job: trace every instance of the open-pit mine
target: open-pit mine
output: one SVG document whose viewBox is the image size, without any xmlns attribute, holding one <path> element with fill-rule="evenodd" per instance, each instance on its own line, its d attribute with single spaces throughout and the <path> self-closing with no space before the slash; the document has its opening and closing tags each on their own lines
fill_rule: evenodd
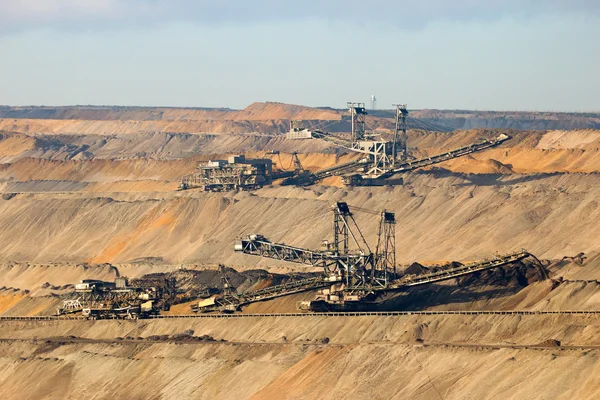
<svg viewBox="0 0 600 400">
<path fill-rule="evenodd" d="M 244 109 L 112 107 L 0 107 L 0 384 L 2 398 L 37 399 L 137 398 L 276 399 L 477 399 L 530 398 L 597 399 L 600 393 L 600 114 L 410 110 L 404 104 L 372 112 L 362 103 L 350 102 L 342 108 L 314 108 L 276 103 L 255 103 Z"/>
</svg>

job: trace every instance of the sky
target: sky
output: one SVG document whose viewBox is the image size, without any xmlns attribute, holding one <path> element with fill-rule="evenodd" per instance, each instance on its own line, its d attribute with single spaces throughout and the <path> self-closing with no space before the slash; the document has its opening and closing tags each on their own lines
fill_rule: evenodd
<svg viewBox="0 0 600 400">
<path fill-rule="evenodd" d="M 600 0 L 369 0 L 302 0 L 0 0 L 0 105 L 72 105 L 76 104 L 217 107 L 243 108 L 256 101 L 272 101 L 317 106 L 343 108 L 348 100 L 369 103 L 372 95 L 376 96 L 378 109 L 390 108 L 393 103 L 407 103 L 409 108 L 600 112 Z"/>
</svg>

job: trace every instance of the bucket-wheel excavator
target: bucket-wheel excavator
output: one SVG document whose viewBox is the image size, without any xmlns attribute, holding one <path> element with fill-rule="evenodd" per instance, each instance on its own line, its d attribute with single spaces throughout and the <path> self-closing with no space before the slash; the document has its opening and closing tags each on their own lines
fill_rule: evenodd
<svg viewBox="0 0 600 400">
<path fill-rule="evenodd" d="M 366 133 L 366 122 L 365 117 L 367 113 L 363 103 L 348 103 L 352 125 L 351 142 L 346 141 L 332 135 L 323 133 L 319 138 L 330 142 L 339 147 L 361 155 L 360 159 L 338 164 L 313 172 L 304 171 L 300 174 L 293 174 L 282 181 L 282 185 L 290 185 L 307 186 L 331 176 L 342 176 L 343 183 L 347 186 L 375 186 L 398 185 L 403 183 L 402 179 L 390 179 L 395 175 L 404 173 L 495 147 L 510 139 L 509 135 L 503 134 L 491 139 L 484 139 L 478 142 L 439 154 L 418 159 L 409 157 L 407 143 L 407 129 L 406 120 L 409 113 L 405 105 L 396 104 L 396 125 L 393 141 L 369 139 Z"/>
<path fill-rule="evenodd" d="M 194 311 L 228 311 L 253 302 L 265 300 L 300 292 L 320 289 L 314 300 L 297 303 L 301 311 L 354 311 L 373 309 L 381 294 L 403 290 L 407 288 L 451 279 L 481 271 L 504 266 L 509 266 L 533 255 L 523 250 L 468 264 L 445 266 L 420 275 L 402 275 L 396 270 L 395 235 L 395 213 L 384 210 L 377 212 L 349 206 L 346 202 L 338 202 L 332 207 L 333 215 L 333 240 L 324 242 L 322 250 L 306 249 L 273 242 L 261 235 L 253 234 L 235 242 L 234 250 L 245 254 L 301 264 L 319 268 L 323 273 L 318 277 L 289 282 L 285 284 L 242 293 L 232 293 L 216 297 L 207 302 L 201 303 L 194 307 Z M 376 245 L 372 246 L 367 243 L 354 217 L 354 212 L 364 212 L 379 215 L 379 226 Z"/>
</svg>

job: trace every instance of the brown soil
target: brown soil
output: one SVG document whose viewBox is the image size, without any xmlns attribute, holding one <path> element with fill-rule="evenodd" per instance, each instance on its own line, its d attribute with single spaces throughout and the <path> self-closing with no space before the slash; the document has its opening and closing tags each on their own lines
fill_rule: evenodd
<svg viewBox="0 0 600 400">
<path fill-rule="evenodd" d="M 594 372 L 598 365 L 597 337 L 600 333 L 597 319 L 540 316 L 524 317 L 455 316 L 439 317 L 408 316 L 404 317 L 353 317 L 269 318 L 214 320 L 169 320 L 138 323 L 105 321 L 89 322 L 4 322 L 0 324 L 0 336 L 18 339 L 0 341 L 1 362 L 4 370 L 11 370 L 0 383 L 3 393 L 24 398 L 89 398 L 112 395 L 133 398 L 197 397 L 202 398 L 363 398 L 375 395 L 381 398 L 443 398 L 447 399 L 476 398 L 594 398 L 600 394 Z M 176 342 L 150 339 L 164 335 L 177 335 L 192 329 L 195 336 L 205 335 L 224 342 Z M 564 349 L 546 345 L 545 338 L 561 336 Z M 513 343 L 530 343 L 531 347 L 515 345 Z M 414 332 L 419 332 L 419 341 L 414 340 Z"/>
<path fill-rule="evenodd" d="M 0 155 L 0 278 L 0 315 L 50 315 L 77 281 L 88 278 L 112 280 L 117 276 L 139 277 L 146 274 L 191 271 L 213 277 L 201 283 L 218 288 L 217 262 L 245 271 L 260 267 L 271 273 L 309 272 L 312 268 L 241 255 L 231 249 L 236 237 L 259 232 L 274 241 L 317 249 L 331 233 L 331 204 L 337 201 L 372 210 L 395 211 L 398 262 L 418 272 L 443 260 L 469 261 L 525 247 L 544 261 L 551 279 L 544 279 L 536 268 L 517 266 L 401 293 L 383 300 L 389 308 L 412 310 L 596 310 L 600 305 L 600 224 L 600 130 L 510 132 L 514 139 L 497 148 L 404 176 L 405 186 L 343 188 L 339 177 L 328 178 L 320 185 L 307 188 L 271 186 L 253 192 L 211 193 L 174 191 L 181 176 L 193 171 L 196 162 L 241 153 L 263 158 L 268 150 L 281 150 L 281 156 L 270 156 L 280 167 L 289 168 L 293 151 L 298 151 L 304 168 L 315 170 L 358 157 L 324 140 L 290 142 L 277 134 L 287 129 L 288 119 L 340 119 L 339 111 L 272 104 L 255 104 L 242 111 L 157 109 L 107 111 L 87 109 L 56 112 L 53 120 L 1 118 Z M 600 325 L 595 315 L 417 315 L 388 317 L 283 317 L 125 321 L 0 321 L 0 391 L 7 398 L 445 398 L 598 398 L 600 389 L 597 378 Z M 409 132 L 409 143 L 417 156 L 437 153 L 500 134 L 492 130 L 468 130 L 449 133 Z M 245 306 L 243 313 L 296 312 L 296 302 L 314 297 L 312 292 Z M 368 242 L 375 242 L 379 223 L 371 214 L 354 215 Z M 237 283 L 241 289 L 261 287 L 283 278 L 261 272 Z M 172 340 L 188 330 L 213 340 Z M 173 306 L 170 315 L 187 314 L 191 301 Z"/>
</svg>

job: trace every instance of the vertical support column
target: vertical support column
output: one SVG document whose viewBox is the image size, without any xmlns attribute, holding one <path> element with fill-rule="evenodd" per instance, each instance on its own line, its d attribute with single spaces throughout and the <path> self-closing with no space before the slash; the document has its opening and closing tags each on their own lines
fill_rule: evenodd
<svg viewBox="0 0 600 400">
<path fill-rule="evenodd" d="M 373 283 L 386 286 L 391 279 L 394 279 L 397 273 L 396 268 L 395 239 L 395 215 L 394 213 L 383 210 L 381 214 L 377 247 L 375 256 L 374 269 L 371 274 Z"/>
<path fill-rule="evenodd" d="M 403 158 L 407 158 L 407 143 L 406 122 L 406 118 L 408 115 L 408 111 L 405 104 L 393 104 L 396 108 L 396 122 L 394 138 L 393 147 L 393 158 L 392 163 L 396 164 L 395 162 L 397 155 L 399 149 L 402 153 Z M 397 144 L 398 140 L 398 136 L 400 136 L 400 145 Z"/>
<path fill-rule="evenodd" d="M 347 256 L 349 251 L 349 240 L 350 232 L 349 232 L 347 219 L 350 213 L 347 203 L 339 202 L 333 206 L 334 219 L 333 223 L 334 237 L 334 248 L 337 258 L 337 267 L 342 275 L 342 279 L 346 281 L 346 285 L 350 283 L 349 278 L 352 273 L 349 269 L 351 267 Z"/>
<path fill-rule="evenodd" d="M 367 111 L 364 103 L 356 102 L 347 102 L 351 118 L 352 132 L 352 148 L 358 148 L 358 142 L 363 140 L 365 135 L 366 127 L 366 119 Z"/>
<path fill-rule="evenodd" d="M 334 248 L 336 252 L 340 255 L 344 255 L 348 253 L 349 239 L 349 234 L 347 224 L 343 220 L 347 217 L 339 211 L 336 207 L 334 210 L 334 224 L 333 228 L 334 232 Z"/>
<path fill-rule="evenodd" d="M 395 237 L 395 214 L 390 212 L 384 212 L 385 236 L 385 241 L 384 250 L 386 255 L 385 260 L 386 260 L 385 264 L 386 276 L 385 274 L 386 285 L 388 281 L 388 272 L 393 274 L 393 278 L 394 280 L 397 274 L 396 267 L 396 260 Z"/>
</svg>

